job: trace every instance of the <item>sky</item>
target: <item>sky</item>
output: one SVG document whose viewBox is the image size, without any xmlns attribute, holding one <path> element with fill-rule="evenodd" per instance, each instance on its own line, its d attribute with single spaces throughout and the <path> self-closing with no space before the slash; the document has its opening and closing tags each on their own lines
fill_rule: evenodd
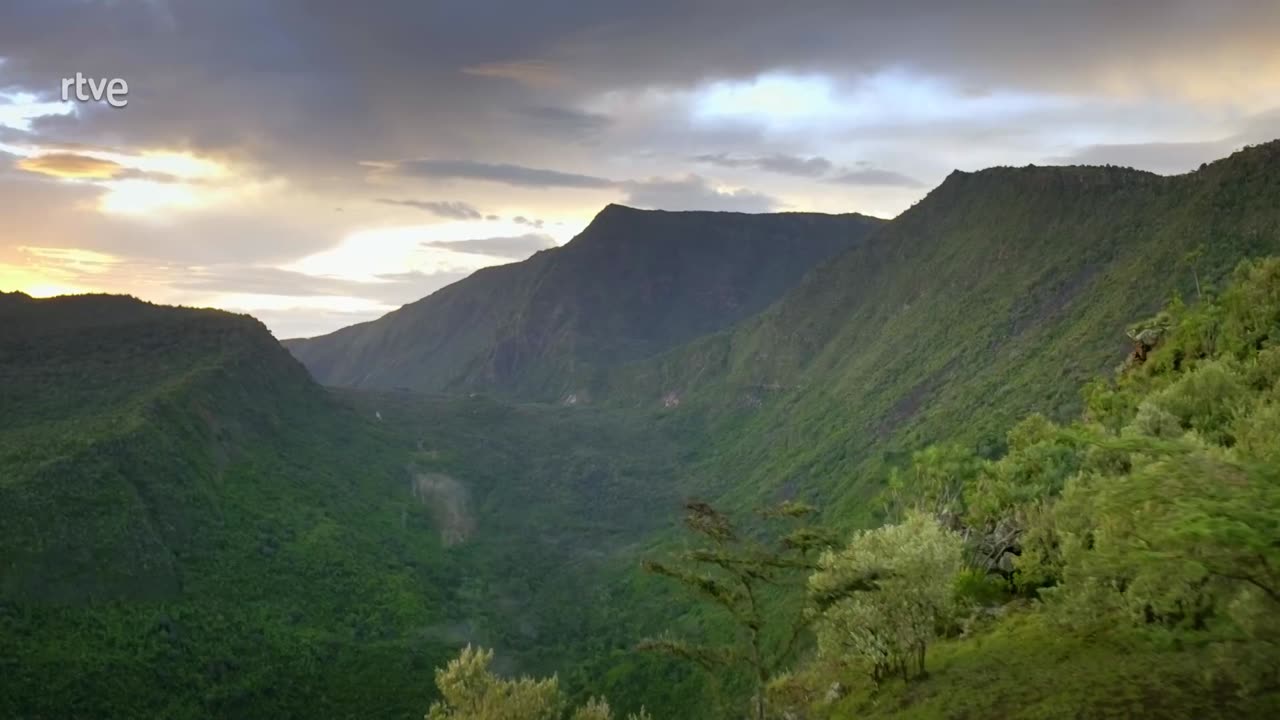
<svg viewBox="0 0 1280 720">
<path fill-rule="evenodd" d="M 315 335 L 378 316 L 489 265 L 512 262 L 568 241 L 607 203 L 673 210 L 860 212 L 889 218 L 916 203 L 952 170 L 1027 164 L 1118 164 L 1169 174 L 1185 172 L 1245 145 L 1280 138 L 1280 4 L 1272 0 L 1010 0 L 1002 2 L 814 0 L 511 0 L 0 0 L 0 288 L 41 296 L 85 292 L 127 293 L 153 302 L 218 307 L 256 315 L 280 338 Z M 127 106 L 61 100 L 61 80 L 76 75 L 128 82 Z"/>
</svg>

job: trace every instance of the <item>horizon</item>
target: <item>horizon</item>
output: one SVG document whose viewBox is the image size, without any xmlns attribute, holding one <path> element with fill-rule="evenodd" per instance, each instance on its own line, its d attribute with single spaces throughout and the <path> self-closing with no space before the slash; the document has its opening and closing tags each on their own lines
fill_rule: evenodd
<svg viewBox="0 0 1280 720">
<path fill-rule="evenodd" d="M 229 309 L 258 316 L 280 337 L 310 337 L 380 316 L 488 266 L 517 261 L 570 240 L 608 203 L 667 210 L 856 213 L 891 219 L 924 197 L 952 171 L 1027 165 L 1118 165 L 1167 175 L 1184 173 L 1246 145 L 1280 137 L 1280 52 L 1265 30 L 1280 21 L 1280 8 L 1253 2 L 1107 7 L 963 8 L 921 0 L 892 8 L 813 2 L 785 8 L 708 0 L 667 13 L 617 6 L 482 9 L 389 2 L 372 12 L 184 0 L 90 4 L 20 0 L 0 28 L 0 216 L 0 287 L 39 296 L 86 292 L 128 293 L 158 303 Z M 82 74 L 88 81 L 75 98 L 63 81 Z M 128 92 L 113 102 L 108 87 Z"/>
<path fill-rule="evenodd" d="M 944 180 L 929 188 L 919 201 L 895 215 L 886 217 L 853 211 L 843 212 L 838 211 L 774 210 L 755 211 L 686 209 L 676 210 L 637 207 L 616 202 L 607 203 L 596 212 L 579 231 L 563 243 L 535 250 L 528 257 L 508 259 L 479 267 L 434 289 L 421 297 L 426 297 L 444 288 L 462 281 L 486 267 L 522 262 L 538 252 L 560 248 L 575 238 L 606 209 L 613 207 L 639 212 L 744 214 L 748 215 L 809 214 L 826 216 L 861 215 L 888 223 L 899 217 L 942 186 Z M 221 310 L 250 316 L 264 323 L 278 340 L 305 340 L 323 336 L 352 325 L 370 322 L 423 298 L 414 298 L 367 319 L 358 320 L 311 335 L 282 335 L 253 311 L 207 305 L 159 302 L 128 292 L 114 292 L 91 290 L 64 293 L 34 294 L 18 289 L 0 288 L 0 294 L 20 294 L 35 300 L 102 295 L 132 298 L 144 302 L 161 305 L 170 305 L 199 310 Z M 1139 172 L 1150 172 L 1160 177 L 1169 178 L 1196 174 L 1203 166 L 1177 173 L 1156 173 L 1129 166 L 1120 166 L 1105 164 L 1043 165 L 1030 163 L 1025 165 L 995 165 L 968 171 L 954 169 L 947 174 L 948 178 L 957 173 L 974 174 L 997 169 L 1024 169 L 1117 168 Z M 1227 155 L 1207 160 L 1205 165 L 1225 160 L 1250 148 L 1280 142 L 1280 137 L 1256 143 L 1244 144 L 1231 150 Z"/>
</svg>

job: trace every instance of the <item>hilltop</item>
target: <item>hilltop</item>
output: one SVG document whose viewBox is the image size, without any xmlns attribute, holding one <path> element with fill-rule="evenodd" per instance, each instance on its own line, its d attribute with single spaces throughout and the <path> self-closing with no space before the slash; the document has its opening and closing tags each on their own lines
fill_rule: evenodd
<svg viewBox="0 0 1280 720">
<path fill-rule="evenodd" d="M 1029 411 L 1063 419 L 1079 411 L 1078 387 L 1115 367 L 1131 345 L 1123 330 L 1176 294 L 1191 301 L 1217 285 L 1240 259 L 1280 252 L 1280 141 L 1249 148 L 1190 174 L 1170 177 L 1116 167 L 1024 167 L 953 173 L 937 189 L 859 246 L 814 270 L 774 305 L 736 327 L 617 371 L 597 395 L 622 404 L 658 409 L 680 400 L 680 411 L 703 419 L 709 447 L 699 468 L 733 496 L 758 499 L 778 493 L 800 493 L 838 507 L 846 521 L 868 522 L 877 509 L 868 505 L 887 468 L 900 463 L 910 451 L 939 438 L 952 437 L 992 455 L 1002 451 L 1003 429 Z"/>
<path fill-rule="evenodd" d="M 813 266 L 858 244 L 883 221 L 857 214 L 832 216 L 806 213 L 755 215 L 736 213 L 646 211 L 610 204 L 571 242 L 517 263 L 488 268 L 378 319 L 316 338 L 291 340 L 285 343 L 322 384 L 371 389 L 407 388 L 428 391 L 488 391 L 540 400 L 586 400 L 601 371 L 660 353 L 757 313 L 791 287 Z"/>
</svg>

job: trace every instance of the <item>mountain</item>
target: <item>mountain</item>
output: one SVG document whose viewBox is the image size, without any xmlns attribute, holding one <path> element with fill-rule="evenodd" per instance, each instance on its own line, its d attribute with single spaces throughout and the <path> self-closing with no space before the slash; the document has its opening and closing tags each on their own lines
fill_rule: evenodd
<svg viewBox="0 0 1280 720">
<path fill-rule="evenodd" d="M 886 225 L 858 217 L 653 213 L 610 207 L 574 242 L 521 263 L 485 270 L 383 319 L 290 347 L 307 369 L 251 317 L 98 295 L 43 300 L 0 294 L 0 667 L 0 717 L 419 717 L 432 700 L 431 671 L 467 642 L 497 648 L 505 673 L 561 674 L 573 693 L 604 692 L 625 711 L 646 705 L 660 717 L 703 717 L 722 691 L 731 702 L 743 685 L 708 682 L 694 668 L 633 651 L 636 640 L 666 628 L 678 635 L 730 630 L 711 613 L 692 611 L 672 590 L 634 572 L 638 559 L 682 543 L 670 534 L 683 499 L 693 495 L 738 512 L 781 498 L 815 499 L 838 529 L 876 525 L 886 478 L 931 441 L 959 442 L 981 458 L 1008 457 L 1004 432 L 1026 413 L 1081 417 L 1080 386 L 1110 373 L 1135 347 L 1124 331 L 1177 293 L 1190 304 L 1213 296 L 1242 257 L 1280 254 L 1280 144 L 1272 142 L 1174 178 L 1113 167 L 1005 168 L 954 174 L 918 204 Z M 1008 664 L 1041 668 L 1036 681 L 1051 687 L 1059 665 L 1105 667 L 1122 654 L 1090 655 L 1049 625 L 1023 633 L 1012 631 L 947 645 L 931 704 L 993 686 L 1024 690 Z M 826 234 L 829 259 L 755 267 L 738 257 L 720 267 L 710 247 L 755 247 L 771 236 L 795 244 L 802 226 L 866 230 Z M 1212 331 L 1215 304 L 1205 303 L 1178 337 Z M 553 400 L 590 395 L 590 403 L 507 403 L 475 390 Z M 1171 642 L 1158 649 L 1182 667 L 1198 664 Z M 325 391 L 306 370 L 321 379 L 363 388 Z M 1094 692 L 1094 676 L 1082 672 L 1070 687 Z M 433 395 L 396 390 L 402 386 L 469 392 Z M 967 655 L 987 637 L 997 641 L 988 655 Z M 1147 687 L 1121 678 L 1107 693 Z M 1066 698 L 1064 716 L 1090 715 Z M 1247 319 L 1240 299 L 1225 304 Z"/>
<path fill-rule="evenodd" d="M 769 309 L 732 329 L 615 372 L 597 396 L 652 409 L 674 404 L 706 420 L 702 474 L 719 479 L 726 493 L 746 499 L 796 493 L 818 498 L 847 522 L 865 525 L 877 509 L 869 501 L 882 486 L 885 470 L 928 442 L 948 438 L 973 444 L 987 454 L 1000 453 L 1004 429 L 1030 411 L 1065 418 L 1079 412 L 1079 387 L 1115 367 L 1132 346 L 1123 330 L 1176 294 L 1193 301 L 1216 285 L 1242 258 L 1280 253 L 1280 141 L 1248 148 L 1187 175 L 1168 177 L 1117 167 L 999 167 L 972 173 L 956 172 L 930 194 L 866 241 L 815 270 Z"/>
<path fill-rule="evenodd" d="M 833 216 L 802 213 L 755 215 L 735 213 L 643 211 L 610 204 L 584 230 L 564 247 L 543 251 L 522 262 L 488 268 L 372 322 L 352 326 L 324 336 L 285 343 L 322 384 L 360 388 L 462 391 L 486 390 L 544 400 L 584 399 L 601 370 L 654 355 L 728 326 L 759 311 L 795 284 L 806 271 L 837 253 L 859 245 L 882 221 L 857 214 Z"/>
<path fill-rule="evenodd" d="M 379 695 L 384 708 L 412 709 L 416 679 L 398 676 L 414 667 L 430 668 L 445 650 L 439 643 L 409 641 L 398 628 L 444 622 L 446 605 L 440 538 L 428 509 L 410 495 L 397 450 L 368 430 L 365 421 L 334 403 L 256 319 L 220 312 L 155 306 L 125 297 L 93 295 L 0 303 L 0 559 L 0 674 L 0 717 L 180 717 L 296 715 L 305 707 L 341 715 Z"/>
<path fill-rule="evenodd" d="M 40 299 L 8 293 L 0 297 L 0 613 L 0 717 L 420 717 L 432 699 L 431 670 L 468 641 L 502 648 L 516 669 L 564 668 L 605 646 L 623 646 L 641 632 L 619 622 L 607 603 L 583 603 L 582 588 L 604 587 L 603 575 L 634 564 L 635 545 L 668 522 L 676 506 L 674 444 L 662 428 L 595 408 L 503 405 L 484 398 L 435 398 L 399 393 L 329 393 L 256 320 L 225 312 L 156 306 L 129 297 L 93 295 Z"/>
</svg>

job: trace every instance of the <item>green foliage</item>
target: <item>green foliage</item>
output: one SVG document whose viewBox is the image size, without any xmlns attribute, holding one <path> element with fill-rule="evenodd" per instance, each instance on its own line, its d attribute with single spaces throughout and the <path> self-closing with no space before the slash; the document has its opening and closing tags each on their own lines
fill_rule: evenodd
<svg viewBox="0 0 1280 720">
<path fill-rule="evenodd" d="M 1280 375 L 1275 357 L 1280 337 L 1280 258 L 1240 264 L 1229 287 L 1192 307 L 1175 302 L 1146 327 L 1165 327 L 1143 358 L 1125 367 L 1115 381 L 1087 387 L 1083 419 L 1061 428 L 1035 415 L 1009 431 L 1006 456 L 983 462 L 963 491 L 969 545 L 988 537 L 993 526 L 1014 528 L 1014 583 L 1037 602 L 1011 602 L 984 623 L 967 623 L 964 637 L 941 644 L 934 655 L 934 677 L 912 689 L 904 716 L 931 717 L 959 712 L 983 716 L 1054 717 L 1154 715 L 1174 717 L 1268 716 L 1280 701 L 1280 473 Z M 903 594 L 880 591 L 853 595 L 862 605 L 832 629 L 818 625 L 826 673 L 852 658 L 884 657 L 889 615 L 872 613 L 875 600 L 890 602 Z M 813 668 L 797 674 L 788 693 L 830 717 L 863 716 L 886 704 L 858 689 L 839 703 L 819 703 L 813 683 L 823 672 Z M 957 589 L 979 618 L 988 615 L 981 577 L 972 569 L 961 574 Z M 1089 667 L 1099 662 L 1111 669 L 1142 664 L 1143 675 L 1100 676 Z M 924 476 L 954 449 L 915 454 Z M 927 508 L 938 484 L 926 482 L 915 487 Z M 855 576 L 877 572 L 866 559 L 847 568 Z M 1015 676 L 1048 703 L 1006 683 Z M 888 550 L 910 544 L 900 538 Z M 890 526 L 858 537 L 892 531 Z"/>
<path fill-rule="evenodd" d="M 1010 610 L 987 630 L 964 638 L 939 641 L 930 651 L 930 676 L 907 685 L 887 683 L 878 687 L 850 682 L 849 674 L 815 666 L 797 674 L 792 694 L 805 718 L 812 720 L 864 720 L 872 717 L 899 720 L 953 720 L 957 718 L 1017 718 L 1025 720 L 1075 720 L 1079 718 L 1149 718 L 1215 720 L 1274 717 L 1280 709 L 1280 698 L 1274 692 L 1243 696 L 1219 682 L 1206 669 L 1220 667 L 1229 659 L 1199 636 L 1184 634 L 1157 640 L 1131 628 L 1116 628 L 1087 635 L 1064 631 L 1060 625 L 1039 611 Z M 1244 668 L 1251 658 L 1237 654 L 1229 662 Z M 839 681 L 845 689 L 833 697 L 829 690 Z"/>
<path fill-rule="evenodd" d="M 467 646 L 458 657 L 436 671 L 436 684 L 442 699 L 433 704 L 426 716 L 426 720 L 558 720 L 563 717 L 567 702 L 560 690 L 557 678 L 538 680 L 526 677 L 508 681 L 495 675 L 489 669 L 493 659 L 493 651 Z M 608 702 L 600 698 L 593 698 L 573 711 L 568 720 L 610 720 L 614 717 Z M 627 715 L 627 720 L 652 720 L 643 708 L 639 713 Z"/>
<path fill-rule="evenodd" d="M 648 572 L 675 580 L 728 615 L 738 633 L 728 644 L 695 644 L 667 637 L 646 640 L 641 648 L 660 651 L 697 663 L 714 674 L 725 668 L 741 667 L 747 669 L 753 696 L 751 717 L 761 720 L 765 717 L 765 689 L 777 673 L 794 657 L 808 624 L 807 614 L 795 602 L 794 592 L 805 574 L 814 568 L 814 556 L 831 543 L 828 535 L 804 524 L 815 511 L 811 506 L 787 501 L 762 513 L 763 517 L 788 524 L 776 536 L 763 540 L 736 526 L 729 518 L 704 502 L 687 502 L 685 524 L 701 544 L 679 554 L 674 563 L 649 560 L 643 564 Z"/>
<path fill-rule="evenodd" d="M 956 174 L 864 243 L 816 269 L 770 309 L 732 329 L 614 373 L 610 389 L 628 403 L 656 408 L 669 392 L 683 398 L 677 413 L 700 418 L 708 441 L 697 459 L 699 474 L 722 483 L 725 507 L 751 507 L 797 488 L 842 527 L 868 527 L 883 521 L 877 501 L 887 474 L 924 446 L 941 441 L 999 456 L 1004 432 L 1020 418 L 1036 412 L 1059 424 L 1080 414 L 1080 386 L 1115 367 L 1130 344 L 1124 330 L 1174 295 L 1194 298 L 1197 281 L 1206 299 L 1214 297 L 1241 258 L 1280 252 L 1280 141 L 1248 149 L 1185 176 L 1165 177 L 1119 168 L 996 168 Z M 1225 340 L 1242 348 L 1267 318 L 1241 315 Z M 1199 247 L 1194 276 L 1182 259 Z M 1177 361 L 1167 352 L 1143 366 Z"/>
<path fill-rule="evenodd" d="M 1280 258 L 1240 265 L 1233 284 L 1219 298 L 1193 308 L 1179 308 L 1173 329 L 1146 365 L 1124 375 L 1112 390 L 1094 390 L 1100 398 L 1109 393 L 1126 399 L 1108 405 L 1130 409 L 1117 429 L 1085 424 L 1075 432 L 1098 451 L 1067 484 L 1059 501 L 1042 519 L 1059 542 L 1060 585 L 1049 594 L 1072 623 L 1121 613 L 1135 622 L 1182 627 L 1250 638 L 1254 648 L 1271 647 L 1280 635 L 1280 625 L 1260 618 L 1280 615 L 1280 469 L 1274 460 L 1280 436 L 1274 431 L 1280 391 L 1271 367 L 1274 342 L 1280 339 Z M 1273 682 L 1274 674 L 1253 681 Z"/>
<path fill-rule="evenodd" d="M 823 656 L 860 660 L 876 684 L 896 673 L 906 681 L 924 675 L 927 648 L 936 636 L 938 628 L 950 620 L 956 595 L 954 584 L 962 566 L 962 538 L 941 526 L 932 516 L 920 512 L 910 512 L 901 524 L 884 526 L 874 530 L 857 532 L 845 548 L 825 553 L 809 582 L 812 594 L 827 600 L 816 626 L 819 650 Z M 860 585 L 867 587 L 851 593 L 847 588 Z"/>
<path fill-rule="evenodd" d="M 979 459 L 969 449 L 953 444 L 931 445 L 912 454 L 911 462 L 907 470 L 894 469 L 889 476 L 886 504 L 889 517 L 899 516 L 909 504 L 913 509 L 935 513 L 963 514 L 964 491 L 973 481 L 980 467 Z"/>
<path fill-rule="evenodd" d="M 675 650 L 718 667 L 727 705 L 772 685 L 817 708 L 808 716 L 1021 717 L 1235 717 L 1277 714 L 1277 474 L 1280 461 L 1280 262 L 1236 263 L 1280 249 L 1280 145 L 1271 143 L 1175 179 L 1112 168 L 1001 168 L 957 175 L 864 243 L 865 219 L 776 219 L 712 281 L 671 276 L 671 267 L 711 267 L 741 240 L 737 231 L 680 226 L 688 216 L 618 210 L 567 248 L 482 273 L 374 324 L 296 349 L 322 377 L 455 390 L 482 387 L 517 396 L 580 400 L 576 408 L 501 404 L 483 397 L 436 398 L 396 392 L 323 394 L 253 320 L 103 297 L 46 301 L 0 296 L 0 716 L 409 717 L 433 700 L 420 678 L 468 642 L 496 646 L 515 669 L 540 676 L 560 668 L 562 698 L 590 717 L 605 714 L 601 691 L 625 711 L 647 705 L 667 718 L 713 716 L 716 685 L 683 664 L 632 651 L 633 640 L 668 626 Z M 820 498 L 830 520 L 847 530 L 926 508 L 965 541 L 956 581 L 926 588 L 930 604 L 958 611 L 954 623 L 933 623 L 928 678 L 859 682 L 867 661 L 828 638 L 818 661 L 794 668 L 787 660 L 805 649 L 801 601 L 788 592 L 808 571 L 759 563 L 821 543 L 816 531 L 775 534 L 704 524 L 705 543 L 665 569 L 717 602 L 692 608 L 654 578 L 631 573 L 637 554 L 672 547 L 666 521 L 683 496 L 696 493 L 729 508 Z M 851 637 L 877 628 L 899 652 L 927 634 L 924 620 L 893 628 L 896 576 L 843 569 L 811 599 L 831 611 L 868 604 L 840 619 Z M 716 231 L 707 256 L 678 254 L 684 238 Z M 1119 378 L 1078 387 L 1134 350 Z M 817 258 L 853 246 L 794 285 Z M 796 259 L 760 276 L 760 257 Z M 886 519 L 875 499 L 892 475 Z M 741 581 L 762 590 L 752 611 Z M 793 286 L 781 302 L 729 329 Z M 1127 325 L 1181 294 L 1150 321 Z M 779 250 L 775 229 L 800 244 Z M 626 229 L 627 243 L 597 242 Z"/>
<path fill-rule="evenodd" d="M 564 702 L 555 678 L 540 680 L 525 678 L 506 680 L 494 676 L 488 669 L 493 657 L 493 652 L 468 646 L 444 668 L 436 670 L 436 684 L 443 699 L 433 704 L 426 716 L 426 720 L 558 720 L 562 713 Z"/>
<path fill-rule="evenodd" d="M 420 715 L 428 698 L 419 676 L 468 642 L 492 644 L 526 673 L 561 669 L 564 694 L 579 700 L 593 687 L 609 688 L 621 709 L 680 707 L 702 684 L 659 658 L 636 659 L 626 648 L 677 612 L 663 597 L 627 591 L 622 569 L 635 567 L 636 539 L 655 533 L 678 503 L 672 487 L 676 449 L 659 426 L 626 416 L 583 408 L 507 406 L 479 398 L 433 398 L 404 394 L 332 396 L 318 388 L 257 322 L 241 316 L 155 307 L 127 299 L 91 297 L 28 301 L 7 317 L 0 346 L 0 523 L 0 716 L 258 716 L 405 717 Z M 650 675 L 664 692 L 650 692 L 636 681 Z"/>
</svg>

